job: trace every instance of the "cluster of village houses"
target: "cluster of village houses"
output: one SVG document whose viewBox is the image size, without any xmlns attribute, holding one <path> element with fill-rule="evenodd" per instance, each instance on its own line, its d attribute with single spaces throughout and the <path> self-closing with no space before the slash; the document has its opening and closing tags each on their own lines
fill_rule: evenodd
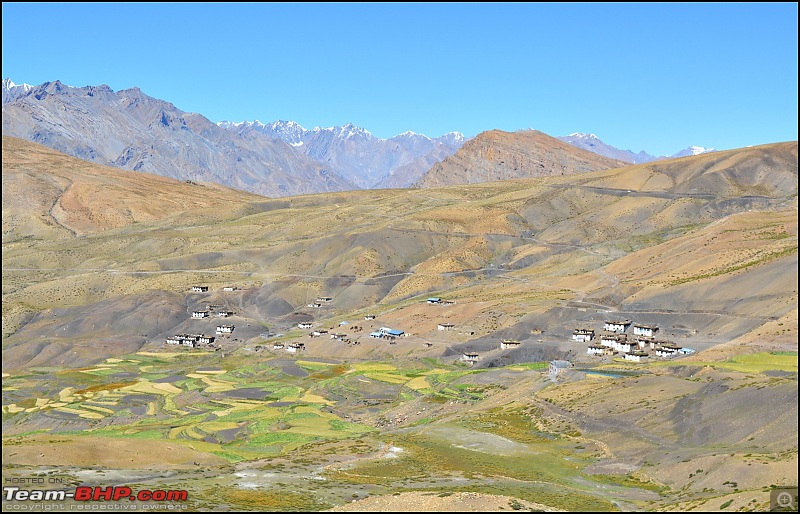
<svg viewBox="0 0 800 514">
<path fill-rule="evenodd" d="M 613 320 L 604 322 L 603 330 L 599 335 L 599 342 L 591 343 L 597 338 L 594 330 L 586 328 L 576 328 L 573 332 L 572 338 L 574 341 L 590 343 L 587 350 L 587 355 L 600 356 L 622 354 L 625 360 L 640 362 L 650 358 L 652 353 L 657 357 L 666 358 L 693 353 L 691 348 L 683 348 L 671 342 L 656 340 L 656 334 L 659 330 L 658 326 L 633 323 L 629 320 Z M 632 338 L 626 332 L 631 325 L 633 325 Z"/>
<path fill-rule="evenodd" d="M 671 342 L 655 339 L 659 326 L 633 323 L 629 320 L 611 320 L 604 322 L 603 329 L 598 335 L 592 328 L 576 328 L 571 336 L 573 341 L 588 343 L 587 354 L 593 356 L 610 356 L 621 354 L 626 361 L 641 362 L 648 359 L 652 356 L 666 358 L 693 353 L 694 349 L 681 347 Z M 214 343 L 216 337 L 199 334 L 179 334 L 166 339 L 166 344 L 186 346 L 194 348 L 201 347 L 220 350 Z M 370 338 L 385 340 L 394 345 L 397 338 L 410 335 L 403 331 L 387 327 L 382 327 L 369 334 Z M 309 333 L 309 337 L 320 337 L 328 335 L 332 339 L 341 341 L 350 345 L 358 345 L 359 341 L 350 338 L 348 334 L 317 329 Z M 206 310 L 192 311 L 192 319 L 199 319 L 211 317 L 228 317 L 234 314 L 230 311 L 220 310 L 214 305 L 209 305 Z M 293 353 L 305 350 L 305 344 L 301 342 L 288 343 L 277 342 L 273 344 L 273 350 L 284 350 Z M 568 361 L 555 360 L 549 363 L 549 372 L 555 374 L 573 365 Z M 461 360 L 471 365 L 479 362 L 479 354 L 475 352 L 464 352 Z M 319 297 L 307 306 L 314 308 L 319 308 L 333 301 L 332 297 Z M 515 340 L 505 339 L 500 342 L 500 349 L 516 349 L 521 343 Z M 449 305 L 455 303 L 438 297 L 432 297 L 425 300 L 428 305 Z M 218 325 L 216 331 L 216 335 L 232 333 L 235 327 L 231 325 Z M 456 325 L 443 321 L 436 326 L 439 331 L 453 330 Z M 192 286 L 192 292 L 208 292 L 208 286 Z M 307 321 L 298 323 L 298 328 L 311 329 L 313 324 Z M 376 315 L 364 315 L 364 321 L 376 320 Z M 362 331 L 361 327 L 354 325 L 349 327 L 351 331 Z M 235 291 L 236 287 L 226 286 L 223 291 Z M 349 325 L 348 321 L 342 321 L 339 326 Z M 425 342 L 425 347 L 431 347 L 433 343 Z M 631 335 L 627 331 L 632 324 L 633 328 Z"/>
<path fill-rule="evenodd" d="M 385 340 L 390 344 L 396 344 L 396 339 L 400 337 L 406 337 L 410 335 L 402 330 L 387 327 L 381 327 L 377 330 L 369 334 L 369 338 Z M 341 341 L 349 345 L 360 345 L 359 341 L 351 338 L 348 334 L 336 332 L 332 332 L 322 329 L 315 329 L 307 335 L 310 337 L 319 337 L 328 336 L 332 339 Z M 273 344 L 273 349 L 294 352 L 305 350 L 304 343 L 295 343 L 288 345 L 280 342 Z M 307 304 L 309 307 L 318 308 L 326 303 L 330 303 L 333 299 L 330 297 L 318 297 L 315 302 Z M 442 300 L 441 298 L 429 298 L 425 301 L 429 304 L 448 305 L 453 305 L 453 301 Z M 297 323 L 297 327 L 303 329 L 312 329 L 313 323 L 309 321 L 305 321 Z M 440 330 L 451 330 L 456 326 L 450 323 L 441 323 L 436 327 Z M 352 332 L 358 332 L 364 329 L 356 324 L 349 327 Z M 364 321 L 372 321 L 376 319 L 376 315 L 369 314 L 364 316 Z M 339 323 L 340 328 L 351 324 L 346 320 Z M 425 346 L 429 348 L 433 344 L 425 342 Z"/>
<path fill-rule="evenodd" d="M 216 351 L 220 349 L 215 342 L 215 336 L 209 336 L 201 334 L 178 334 L 169 337 L 165 340 L 167 345 L 172 345 L 183 346 L 193 348 L 202 348 Z M 206 309 L 202 310 L 194 310 L 191 314 L 191 319 L 200 319 L 209 318 L 213 316 L 220 318 L 226 318 L 234 315 L 234 311 L 220 310 L 218 305 L 208 305 Z M 230 334 L 235 330 L 235 325 L 218 325 L 216 328 L 216 336 Z M 191 292 L 208 292 L 209 286 L 191 286 Z M 229 286 L 225 286 L 222 291 L 230 292 L 235 291 L 237 287 Z"/>
</svg>

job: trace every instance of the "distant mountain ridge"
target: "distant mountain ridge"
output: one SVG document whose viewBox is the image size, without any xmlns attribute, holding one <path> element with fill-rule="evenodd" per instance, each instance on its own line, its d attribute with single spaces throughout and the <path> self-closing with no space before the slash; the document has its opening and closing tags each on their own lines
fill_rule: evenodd
<svg viewBox="0 0 800 514">
<path fill-rule="evenodd" d="M 437 164 L 414 185 L 425 188 L 451 185 L 559 175 L 565 175 L 623 167 L 628 163 L 599 155 L 568 144 L 539 131 L 533 130 L 510 132 L 491 130 L 480 134 L 466 143 L 458 152 Z"/>
<path fill-rule="evenodd" d="M 676 158 L 716 151 L 714 148 L 706 148 L 699 146 L 692 146 L 678 152 L 670 156 L 664 156 L 656 157 L 644 151 L 635 153 L 630 150 L 623 150 L 607 144 L 601 140 L 594 134 L 588 134 L 575 132 L 567 136 L 558 136 L 557 139 L 600 155 L 633 164 L 638 164 L 672 158 Z"/>
<path fill-rule="evenodd" d="M 462 133 L 452 132 L 434 138 L 408 131 L 388 139 L 378 138 L 368 131 L 351 123 L 341 126 L 322 128 L 306 129 L 294 121 L 277 121 L 265 124 L 257 120 L 252 122 L 219 122 L 219 126 L 241 135 L 258 133 L 287 142 L 321 164 L 331 167 L 334 171 L 363 188 L 408 187 L 426 172 L 434 164 L 453 154 L 464 144 L 465 139 Z"/>
<path fill-rule="evenodd" d="M 357 189 L 355 184 L 315 161 L 283 141 L 256 134 L 246 138 L 217 126 L 202 115 L 179 110 L 171 103 L 150 97 L 137 88 L 115 92 L 106 85 L 75 88 L 56 81 L 35 86 L 17 85 L 7 79 L 3 81 L 2 134 L 35 142 L 85 160 L 129 170 L 142 171 L 179 179 L 215 183 L 268 196 L 284 196 L 311 193 Z"/>
</svg>

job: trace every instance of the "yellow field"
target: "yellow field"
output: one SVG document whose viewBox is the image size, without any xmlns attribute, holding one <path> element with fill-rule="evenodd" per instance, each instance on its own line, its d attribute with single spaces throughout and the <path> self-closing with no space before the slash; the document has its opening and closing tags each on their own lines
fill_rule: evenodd
<svg viewBox="0 0 800 514">
<path fill-rule="evenodd" d="M 177 394 L 182 392 L 182 390 L 168 383 L 152 383 L 148 381 L 140 381 L 133 385 L 123 388 L 123 390 L 130 391 L 134 391 L 146 393 L 163 395 L 170 394 Z"/>
<path fill-rule="evenodd" d="M 85 409 L 88 409 L 96 411 L 102 413 L 110 415 L 111 415 L 115 414 L 113 410 L 102 407 L 84 404 L 80 406 Z"/>
<path fill-rule="evenodd" d="M 409 381 L 408 377 L 386 373 L 365 373 L 364 375 L 365 377 L 384 382 L 395 384 L 403 384 Z"/>
<path fill-rule="evenodd" d="M 398 368 L 392 365 L 380 363 L 357 363 L 353 365 L 353 369 L 348 372 L 359 371 L 394 371 Z"/>
<path fill-rule="evenodd" d="M 761 373 L 767 371 L 777 371 L 798 372 L 798 356 L 789 354 L 775 354 L 768 352 L 760 352 L 760 353 L 738 356 L 726 361 L 680 361 L 680 365 L 688 365 L 709 366 L 747 373 Z M 652 364 L 662 366 L 675 365 L 675 363 L 667 361 Z"/>
<path fill-rule="evenodd" d="M 99 413 L 86 411 L 67 407 L 61 407 L 54 409 L 62 412 L 75 414 L 82 418 L 93 419 L 101 419 L 105 417 L 105 416 Z"/>
<path fill-rule="evenodd" d="M 208 387 L 204 390 L 207 392 L 220 392 L 229 391 L 235 389 L 236 384 L 231 382 L 220 380 L 216 380 L 204 375 L 193 373 L 185 375 L 190 378 L 201 379 Z"/>
<path fill-rule="evenodd" d="M 307 391 L 300 399 L 301 402 L 318 403 L 328 405 L 334 405 L 335 402 L 330 401 L 321 396 L 311 393 Z"/>
<path fill-rule="evenodd" d="M 407 383 L 405 385 L 411 389 L 418 391 L 431 388 L 431 384 L 430 384 L 425 376 L 419 376 L 421 377 L 416 377 L 411 380 Z"/>
<path fill-rule="evenodd" d="M 332 363 L 318 362 L 306 361 L 300 360 L 296 360 L 295 362 L 298 366 L 302 366 L 304 365 L 312 367 L 315 366 L 333 366 L 337 365 Z"/>
</svg>

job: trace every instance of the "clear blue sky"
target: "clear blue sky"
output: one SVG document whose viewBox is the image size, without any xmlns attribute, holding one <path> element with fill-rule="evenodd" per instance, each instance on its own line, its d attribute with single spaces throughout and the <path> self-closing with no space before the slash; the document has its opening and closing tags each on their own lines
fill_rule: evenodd
<svg viewBox="0 0 800 514">
<path fill-rule="evenodd" d="M 471 136 L 485 130 L 534 128 L 555 136 L 590 131 L 614 147 L 667 155 L 693 144 L 721 149 L 798 139 L 798 8 L 796 3 L 730 4 L 428 4 L 406 3 L 354 4 L 81 4 L 2 3 L 2 75 L 18 83 L 38 84 L 56 79 L 73 86 L 108 84 L 114 91 L 137 86 L 151 96 L 172 102 L 181 110 L 201 113 L 213 121 L 294 120 L 308 128 L 355 123 L 384 138 L 409 130 L 433 136 L 456 130 Z"/>
</svg>

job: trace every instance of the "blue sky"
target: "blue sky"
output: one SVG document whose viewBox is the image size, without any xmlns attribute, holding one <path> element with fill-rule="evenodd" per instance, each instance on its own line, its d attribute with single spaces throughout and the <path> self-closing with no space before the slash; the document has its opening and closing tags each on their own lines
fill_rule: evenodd
<svg viewBox="0 0 800 514">
<path fill-rule="evenodd" d="M 35 85 L 56 79 L 73 86 L 108 84 L 114 91 L 137 86 L 151 96 L 169 101 L 182 110 L 201 113 L 213 121 L 293 120 L 308 128 L 355 123 L 383 139 L 408 130 L 433 136 L 456 130 L 471 136 L 485 130 L 534 128 L 555 136 L 590 131 L 611 145 L 666 156 L 693 144 L 724 149 L 797 139 L 798 114 L 798 8 L 796 3 L 748 4 L 649 3 L 645 4 L 419 4 L 415 3 L 343 4 L 84 4 L 2 3 L 2 77 Z"/>
</svg>

